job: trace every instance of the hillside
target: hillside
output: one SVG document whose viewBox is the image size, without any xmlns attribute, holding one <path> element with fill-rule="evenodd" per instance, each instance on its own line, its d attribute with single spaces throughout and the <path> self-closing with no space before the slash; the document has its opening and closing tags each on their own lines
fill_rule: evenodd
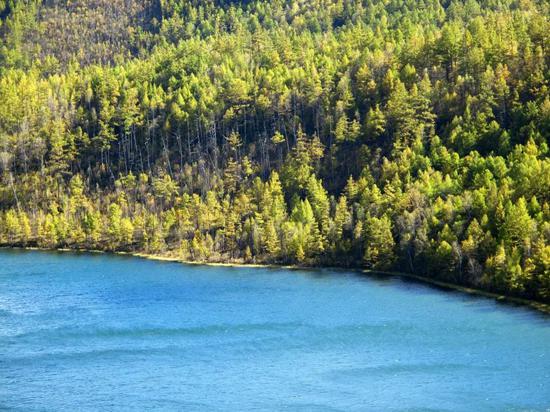
<svg viewBox="0 0 550 412">
<path fill-rule="evenodd" d="M 550 301 L 550 52 L 550 7 L 546 1 L 331 0 L 295 1 L 75 1 L 5 1 L 1 8 L 3 46 L 0 52 L 0 244 L 130 251 L 173 255 L 185 260 L 283 263 L 350 266 L 400 271 L 541 301 Z"/>
<path fill-rule="evenodd" d="M 124 59 L 135 56 L 150 47 L 153 33 L 158 24 L 160 5 L 152 0 L 139 1 L 135 0 L 51 0 L 47 1 L 24 1 L 14 2 L 6 1 L 3 8 L 4 24 L 3 37 L 9 48 L 7 55 L 20 65 L 29 65 L 36 60 L 40 60 L 47 65 L 49 70 L 60 68 L 65 69 L 70 62 L 75 61 L 82 65 L 123 63 Z"/>
</svg>

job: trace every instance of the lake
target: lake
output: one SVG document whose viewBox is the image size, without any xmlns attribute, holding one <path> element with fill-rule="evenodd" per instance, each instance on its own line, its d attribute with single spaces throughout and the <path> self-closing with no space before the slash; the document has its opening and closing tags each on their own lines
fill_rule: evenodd
<svg viewBox="0 0 550 412">
<path fill-rule="evenodd" d="M 502 411 L 550 411 L 550 318 L 530 309 L 502 304 L 490 299 L 441 290 L 396 277 L 373 277 L 345 271 L 191 266 L 122 256 L 0 250 L 0 410 L 199 410 L 382 411 Z"/>
</svg>

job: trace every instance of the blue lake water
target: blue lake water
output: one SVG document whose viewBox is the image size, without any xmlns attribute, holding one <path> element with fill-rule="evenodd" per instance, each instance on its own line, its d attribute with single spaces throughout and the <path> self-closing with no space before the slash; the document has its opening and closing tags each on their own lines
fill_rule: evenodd
<svg viewBox="0 0 550 412">
<path fill-rule="evenodd" d="M 531 310 L 502 304 L 491 300 L 437 289 L 398 278 L 367 277 L 349 272 L 189 266 L 120 256 L 16 251 L 0 251 L 0 410 L 151 410 L 228 411 L 261 410 L 321 411 L 385 410 L 406 411 L 546 411 L 550 410 L 550 318 Z"/>
</svg>

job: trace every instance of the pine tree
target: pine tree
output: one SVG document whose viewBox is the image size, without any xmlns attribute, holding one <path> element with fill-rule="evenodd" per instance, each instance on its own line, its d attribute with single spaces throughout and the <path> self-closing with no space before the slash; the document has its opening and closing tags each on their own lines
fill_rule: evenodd
<svg viewBox="0 0 550 412">
<path fill-rule="evenodd" d="M 9 243 L 14 244 L 21 242 L 22 230 L 21 223 L 16 211 L 10 208 L 5 214 L 4 219 L 4 229 L 7 239 Z"/>
<path fill-rule="evenodd" d="M 122 233 L 122 211 L 119 205 L 114 203 L 109 206 L 108 215 L 108 223 L 106 231 L 109 240 L 109 244 L 112 249 L 116 249 L 119 245 L 123 238 Z"/>
<path fill-rule="evenodd" d="M 364 257 L 364 261 L 367 267 L 374 269 L 383 270 L 391 269 L 396 259 L 395 252 L 395 242 L 392 233 L 391 223 L 390 219 L 386 216 L 379 218 L 369 216 L 365 221 L 364 228 L 365 250 Z"/>
</svg>

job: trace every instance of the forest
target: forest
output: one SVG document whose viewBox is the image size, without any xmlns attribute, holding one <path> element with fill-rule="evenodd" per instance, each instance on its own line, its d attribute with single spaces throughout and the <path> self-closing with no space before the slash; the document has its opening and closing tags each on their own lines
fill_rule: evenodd
<svg viewBox="0 0 550 412">
<path fill-rule="evenodd" d="M 0 245 L 13 246 L 135 252 L 176 257 L 185 261 L 284 264 L 349 267 L 401 272 L 550 303 L 550 3 L 544 0 L 75 0 L 1 0 L 0 7 Z"/>
</svg>

